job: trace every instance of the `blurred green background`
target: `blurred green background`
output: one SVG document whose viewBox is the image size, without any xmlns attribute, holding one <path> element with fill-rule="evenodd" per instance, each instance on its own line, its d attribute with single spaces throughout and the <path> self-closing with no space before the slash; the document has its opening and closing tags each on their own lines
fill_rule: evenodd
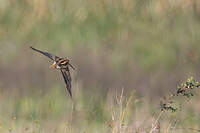
<svg viewBox="0 0 200 133">
<path fill-rule="evenodd" d="M 72 128 L 70 132 L 109 132 L 109 127 L 107 123 L 111 120 L 111 113 L 109 109 L 110 101 L 115 100 L 115 93 L 123 88 L 125 97 L 133 95 L 135 100 L 140 99 L 136 106 L 134 100 L 129 112 L 129 126 L 136 132 L 136 121 L 143 121 L 143 110 L 147 110 L 145 116 L 150 117 L 157 110 L 158 100 L 167 93 L 174 90 L 178 84 L 179 84 L 189 76 L 200 77 L 199 71 L 200 65 L 200 2 L 197 0 L 136 0 L 60 0 L 56 1 L 50 0 L 0 0 L 0 132 L 5 132 L 24 131 L 27 126 L 29 130 L 37 132 L 69 132 L 68 125 L 65 130 L 64 122 L 69 122 Z M 64 82 L 61 75 L 57 70 L 53 71 L 48 68 L 51 62 L 45 57 L 30 50 L 30 46 L 55 54 L 62 57 L 69 57 L 77 70 L 72 72 L 73 86 L 72 91 L 76 106 L 75 110 L 72 115 L 71 111 L 72 102 L 68 94 L 66 95 Z M 199 114 L 200 108 L 196 106 L 198 98 L 185 110 L 184 121 L 179 125 L 191 125 L 196 127 L 200 120 Z M 34 121 L 40 123 L 39 127 L 33 125 Z M 73 122 L 70 120 L 73 115 Z"/>
</svg>

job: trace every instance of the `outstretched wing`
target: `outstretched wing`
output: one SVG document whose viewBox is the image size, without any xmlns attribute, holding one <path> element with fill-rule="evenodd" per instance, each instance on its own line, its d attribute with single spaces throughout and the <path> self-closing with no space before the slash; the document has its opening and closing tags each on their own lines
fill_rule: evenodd
<svg viewBox="0 0 200 133">
<path fill-rule="evenodd" d="M 71 85 L 71 78 L 68 66 L 67 69 L 60 69 L 66 85 L 66 87 L 72 99 Z"/>
<path fill-rule="evenodd" d="M 60 58 L 56 56 L 47 52 L 44 52 L 39 50 L 32 47 L 30 47 L 31 49 L 40 53 L 50 58 L 50 59 L 55 61 L 57 57 L 58 58 Z"/>
</svg>

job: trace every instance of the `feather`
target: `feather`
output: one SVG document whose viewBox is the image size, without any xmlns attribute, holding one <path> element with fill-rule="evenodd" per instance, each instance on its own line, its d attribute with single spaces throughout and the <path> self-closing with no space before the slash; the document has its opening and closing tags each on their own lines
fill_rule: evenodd
<svg viewBox="0 0 200 133">
<path fill-rule="evenodd" d="M 68 66 L 72 67 L 74 70 L 74 67 L 70 64 L 68 59 L 61 58 L 52 54 L 49 54 L 51 53 L 41 51 L 32 47 L 30 47 L 31 49 L 44 55 L 50 58 L 50 59 L 54 61 L 53 65 L 50 66 L 53 66 L 54 69 L 55 67 L 54 68 L 55 64 L 57 69 L 60 69 L 61 72 L 65 82 L 67 90 L 69 93 L 72 99 L 71 84 L 71 78 L 69 68 Z"/>
<path fill-rule="evenodd" d="M 68 66 L 67 69 L 60 69 L 66 85 L 66 87 L 72 99 L 71 85 L 71 78 Z"/>
<path fill-rule="evenodd" d="M 31 49 L 40 53 L 50 58 L 50 59 L 55 61 L 57 57 L 58 59 L 59 57 L 54 55 L 47 52 L 44 52 L 39 50 L 32 47 L 30 47 Z"/>
<path fill-rule="evenodd" d="M 75 70 L 74 66 L 69 63 L 69 66 L 74 70 Z"/>
</svg>

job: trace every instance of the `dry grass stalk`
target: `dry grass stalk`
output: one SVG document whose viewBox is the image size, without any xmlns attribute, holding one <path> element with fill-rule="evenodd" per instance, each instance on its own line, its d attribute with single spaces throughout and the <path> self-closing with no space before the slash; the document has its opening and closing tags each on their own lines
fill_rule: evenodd
<svg viewBox="0 0 200 133">
<path fill-rule="evenodd" d="M 151 131 L 150 129 L 150 133 L 160 133 L 160 122 L 159 121 L 161 117 L 163 112 L 161 111 L 156 120 L 154 122 L 153 120 Z"/>
<path fill-rule="evenodd" d="M 120 96 L 119 97 L 116 91 L 116 99 L 117 105 L 117 109 L 112 108 L 111 111 L 112 109 L 112 120 L 110 124 L 109 125 L 110 129 L 111 127 L 111 132 L 114 133 L 125 133 L 127 128 L 126 124 L 125 123 L 125 119 L 127 115 L 128 111 L 132 98 L 132 96 L 129 98 L 127 102 L 125 102 L 125 107 L 124 105 L 123 107 L 124 103 L 123 97 L 124 89 L 122 88 Z"/>
</svg>

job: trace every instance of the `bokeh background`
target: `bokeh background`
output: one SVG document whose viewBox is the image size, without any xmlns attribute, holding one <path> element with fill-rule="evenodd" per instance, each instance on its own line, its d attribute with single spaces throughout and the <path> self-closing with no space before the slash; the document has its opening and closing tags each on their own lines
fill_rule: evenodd
<svg viewBox="0 0 200 133">
<path fill-rule="evenodd" d="M 170 92 L 174 91 L 179 84 L 192 75 L 199 80 L 200 74 L 200 0 L 60 0 L 56 1 L 50 0 L 0 0 L 0 132 L 89 132 L 94 133 L 110 132 L 109 123 L 112 119 L 111 105 L 115 106 L 116 93 L 124 89 L 124 99 L 133 96 L 132 104 L 129 108 L 127 119 L 127 125 L 130 131 L 147 132 L 151 121 L 147 123 L 146 119 L 151 119 L 159 110 L 159 101 L 162 97 Z M 59 71 L 49 69 L 50 61 L 45 57 L 30 50 L 30 46 L 49 52 L 62 57 L 69 57 L 76 68 L 76 71 L 72 71 L 73 97 L 76 102 L 74 112 L 71 108 L 73 103 L 69 96 L 65 90 L 65 84 Z M 166 118 L 163 121 L 163 126 L 162 130 L 166 130 L 169 123 L 175 119 L 179 120 L 178 127 L 184 127 L 185 126 L 198 128 L 200 120 L 199 114 L 198 97 L 186 104 L 184 110 L 180 116 L 166 114 Z M 176 133 L 185 131 L 177 129 Z"/>
</svg>

